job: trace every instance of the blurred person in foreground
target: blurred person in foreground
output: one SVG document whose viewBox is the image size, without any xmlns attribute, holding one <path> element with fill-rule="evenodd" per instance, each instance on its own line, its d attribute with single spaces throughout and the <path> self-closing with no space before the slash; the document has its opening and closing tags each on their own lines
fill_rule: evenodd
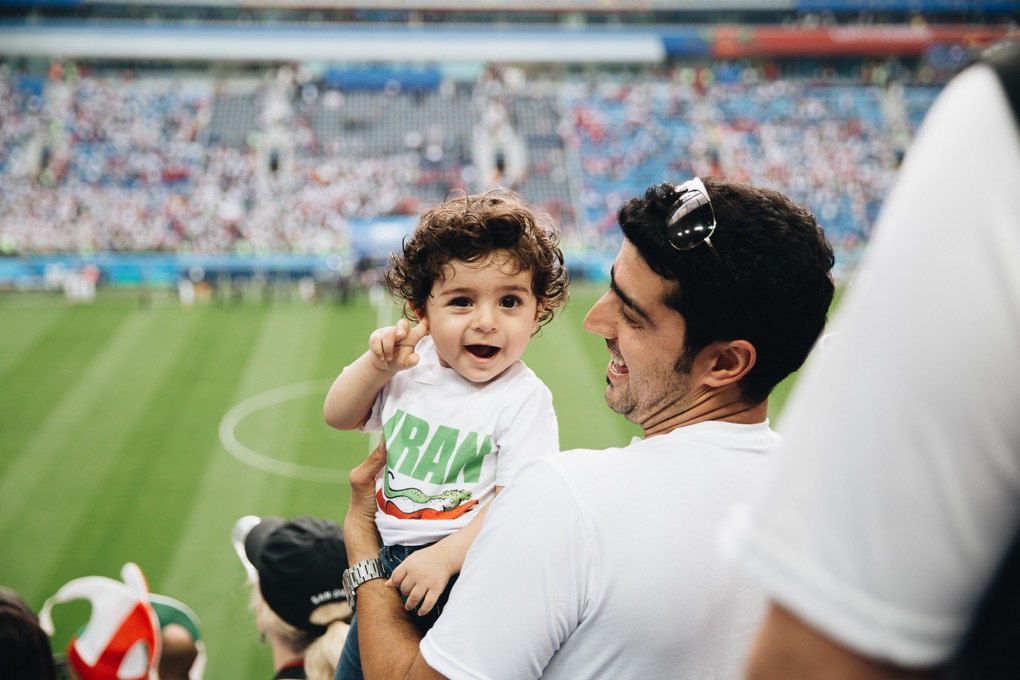
<svg viewBox="0 0 1020 680">
<path fill-rule="evenodd" d="M 304 516 L 285 521 L 278 517 L 244 516 L 235 523 L 231 537 L 233 545 L 247 572 L 252 589 L 252 602 L 259 631 L 272 650 L 274 679 L 332 680 L 338 659 L 346 638 L 352 613 L 340 580 L 347 563 L 341 527 L 335 523 L 323 518 Z"/>
<path fill-rule="evenodd" d="M 777 383 L 799 367 L 822 330 L 833 293 L 833 251 L 812 215 L 776 191 L 715 178 L 695 179 L 677 185 L 662 182 L 621 206 L 618 217 L 625 239 L 613 266 L 609 291 L 589 310 L 584 327 L 605 338 L 609 355 L 606 395 L 609 406 L 643 428 L 644 437 L 623 448 L 574 451 L 543 457 L 524 467 L 494 502 L 441 618 L 423 638 L 386 579 L 365 580 L 356 590 L 361 658 L 366 678 L 665 678 L 730 678 L 739 674 L 752 634 L 764 611 L 764 599 L 714 549 L 715 524 L 762 478 L 778 436 L 767 424 L 767 397 Z M 375 479 L 386 459 L 382 446 L 351 474 L 352 500 L 343 529 L 351 564 L 377 556 L 381 542 L 375 524 Z"/>
<path fill-rule="evenodd" d="M 192 610 L 178 600 L 149 592 L 146 578 L 138 565 L 130 562 L 123 565 L 120 580 L 99 576 L 79 577 L 65 584 L 45 602 L 39 616 L 41 629 L 51 635 L 56 631 L 51 612 L 54 606 L 77 600 L 87 600 L 90 605 L 89 619 L 72 634 L 65 652 L 53 656 L 58 678 L 80 680 L 203 680 L 206 656 L 198 619 Z"/>
<path fill-rule="evenodd" d="M 160 627 L 161 649 L 157 667 L 158 680 L 202 680 L 206 662 L 206 652 L 198 617 L 191 609 L 176 599 L 153 593 L 149 593 L 149 602 L 156 614 Z"/>
<path fill-rule="evenodd" d="M 1020 117 L 1020 48 L 1015 44 L 991 53 L 953 79 L 932 105 L 885 204 L 858 280 L 851 286 L 833 324 L 833 340 L 811 358 L 784 413 L 784 442 L 772 479 L 750 504 L 734 512 L 720 535 L 724 547 L 765 587 L 773 599 L 749 665 L 751 678 L 1017 678 L 1016 640 L 1020 639 L 1020 564 L 1015 541 L 1020 523 Z"/>
<path fill-rule="evenodd" d="M 56 666 L 54 662 L 49 636 L 41 626 L 38 617 L 24 601 L 16 591 L 0 585 L 0 680 L 56 680 Z"/>
<path fill-rule="evenodd" d="M 75 578 L 61 586 L 56 593 L 45 601 L 39 615 L 41 627 L 52 636 L 56 630 L 51 612 L 55 606 L 78 600 L 88 600 L 90 607 L 88 618 L 69 639 L 65 654 L 57 657 L 60 675 L 81 680 L 149 680 L 155 676 L 161 648 L 159 621 L 149 601 L 148 583 L 138 564 L 128 562 L 121 567 L 121 580 L 95 575 Z"/>
</svg>

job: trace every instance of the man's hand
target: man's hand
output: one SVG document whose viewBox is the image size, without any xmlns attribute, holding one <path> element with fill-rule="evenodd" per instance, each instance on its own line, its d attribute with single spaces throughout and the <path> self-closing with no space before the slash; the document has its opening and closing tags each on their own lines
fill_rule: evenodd
<svg viewBox="0 0 1020 680">
<path fill-rule="evenodd" d="M 422 634 L 403 607 L 399 597 L 379 579 L 372 579 L 359 586 L 357 598 L 358 635 L 363 673 L 366 680 L 403 678 L 433 680 L 443 677 L 428 666 L 420 654 L 419 647 Z M 386 461 L 385 441 L 381 440 L 379 446 L 358 466 L 350 472 L 351 501 L 343 527 L 349 563 L 353 565 L 362 560 L 377 557 L 380 549 L 380 538 L 375 525 L 376 498 L 375 493 L 375 479 L 383 469 Z"/>
<path fill-rule="evenodd" d="M 412 367 L 418 363 L 419 357 L 414 351 L 415 346 L 428 333 L 428 321 L 423 318 L 415 327 L 411 329 L 408 319 L 400 319 L 396 325 L 378 329 L 372 333 L 369 339 L 369 355 L 375 368 L 383 372 L 394 373 Z"/>
<path fill-rule="evenodd" d="M 375 479 L 386 464 L 386 450 L 384 442 L 381 438 L 380 442 L 365 461 L 351 471 L 349 477 L 351 488 L 351 499 L 344 525 L 344 537 L 350 564 L 377 556 L 380 546 L 380 539 L 375 523 L 375 514 L 377 506 L 375 490 Z"/>
<path fill-rule="evenodd" d="M 410 612 L 420 605 L 417 614 L 425 615 L 430 612 L 443 592 L 450 579 L 457 572 L 441 543 L 416 551 L 409 556 L 395 569 L 391 577 L 385 585 L 399 588 L 406 598 L 405 608 Z"/>
</svg>

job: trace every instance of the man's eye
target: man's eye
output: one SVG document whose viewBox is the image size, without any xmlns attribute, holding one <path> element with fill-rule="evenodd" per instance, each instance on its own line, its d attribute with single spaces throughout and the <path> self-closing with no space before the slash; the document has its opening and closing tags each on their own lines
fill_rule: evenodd
<svg viewBox="0 0 1020 680">
<path fill-rule="evenodd" d="M 500 301 L 500 306 L 504 308 L 513 308 L 521 304 L 522 304 L 522 300 L 516 296 L 504 296 Z"/>
<path fill-rule="evenodd" d="M 626 324 L 632 327 L 640 327 L 642 324 L 641 320 L 637 318 L 631 314 L 624 308 L 620 310 L 620 315 Z"/>
</svg>

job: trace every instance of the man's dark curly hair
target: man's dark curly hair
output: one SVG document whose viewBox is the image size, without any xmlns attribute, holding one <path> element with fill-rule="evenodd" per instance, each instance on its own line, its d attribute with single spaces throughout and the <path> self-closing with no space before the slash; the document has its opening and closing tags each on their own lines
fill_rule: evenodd
<svg viewBox="0 0 1020 680">
<path fill-rule="evenodd" d="M 469 195 L 460 191 L 424 212 L 414 233 L 405 239 L 401 252 L 392 254 L 383 279 L 391 293 L 404 301 L 404 315 L 413 320 L 416 312 L 423 310 L 436 280 L 443 276 L 446 265 L 455 260 L 470 263 L 480 262 L 495 254 L 501 264 L 508 264 L 514 273 L 532 271 L 532 291 L 540 304 L 539 327 L 551 320 L 556 310 L 566 301 L 569 278 L 558 242 L 558 231 L 552 219 L 531 209 L 518 194 L 502 188 L 482 194 Z"/>
<path fill-rule="evenodd" d="M 832 248 L 812 214 L 777 191 L 709 176 L 703 179 L 718 222 L 711 240 L 722 262 L 722 268 L 705 243 L 681 252 L 666 241 L 665 223 L 672 213 L 678 196 L 672 184 L 664 183 L 649 188 L 643 196 L 626 201 L 618 211 L 618 220 L 625 237 L 634 244 L 649 267 L 659 275 L 677 283 L 665 294 L 664 303 L 679 312 L 687 324 L 685 353 L 678 366 L 690 361 L 698 351 L 716 341 L 747 339 L 757 350 L 756 364 L 740 383 L 743 396 L 754 404 L 764 400 L 778 382 L 799 368 L 823 329 L 834 293 Z"/>
</svg>

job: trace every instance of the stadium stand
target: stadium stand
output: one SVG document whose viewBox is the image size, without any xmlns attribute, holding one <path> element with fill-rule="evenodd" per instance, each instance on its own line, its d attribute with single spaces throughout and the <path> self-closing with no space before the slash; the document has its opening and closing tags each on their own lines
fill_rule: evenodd
<svg viewBox="0 0 1020 680">
<path fill-rule="evenodd" d="M 74 250 L 172 250 L 183 247 L 208 253 L 244 249 L 313 252 L 336 247 L 337 226 L 328 219 L 416 213 L 423 201 L 441 198 L 451 187 L 479 189 L 492 178 L 479 176 L 471 138 L 483 115 L 465 92 L 339 91 L 299 95 L 308 111 L 277 122 L 288 128 L 279 149 L 257 149 L 270 130 L 264 119 L 269 106 L 264 90 L 239 94 L 214 81 L 80 76 L 75 83 L 53 82 L 42 99 L 15 86 L 6 72 L 1 104 L 10 112 L 41 106 L 36 116 L 12 116 L 4 141 L 5 174 L 3 230 L 19 252 Z M 501 94 L 525 148 L 526 170 L 508 183 L 563 222 L 597 234 L 609 229 L 619 198 L 661 179 L 664 168 L 675 176 L 720 173 L 753 181 L 788 185 L 839 236 L 863 239 L 913 124 L 939 88 L 931 86 L 899 88 L 896 99 L 879 86 L 818 84 L 801 80 L 760 81 L 756 69 L 746 69 L 748 82 L 718 82 L 707 68 L 693 78 L 712 80 L 711 87 L 688 81 L 686 70 L 634 82 L 606 75 L 595 82 L 565 81 L 554 98 L 545 85 Z M 289 224 L 281 208 L 297 204 L 305 224 Z M 579 188 L 584 214 L 575 218 L 572 184 Z M 39 205 L 54 205 L 48 220 L 36 219 Z M 579 177 L 565 156 L 577 152 Z M 906 130 L 891 120 L 907 120 Z"/>
<path fill-rule="evenodd" d="M 898 102 L 887 102 L 887 89 L 866 85 L 828 85 L 795 80 L 719 83 L 703 88 L 674 79 L 660 79 L 631 84 L 621 80 L 604 80 L 593 87 L 579 86 L 565 96 L 564 108 L 572 113 L 583 174 L 585 215 L 597 233 L 612 231 L 614 205 L 660 179 L 664 167 L 675 177 L 708 174 L 721 174 L 760 184 L 785 187 L 793 198 L 811 207 L 834 239 L 850 245 L 865 238 L 898 163 L 903 136 L 913 133 L 889 122 L 903 119 Z M 916 106 L 920 95 L 930 95 L 935 88 L 911 91 Z"/>
</svg>

